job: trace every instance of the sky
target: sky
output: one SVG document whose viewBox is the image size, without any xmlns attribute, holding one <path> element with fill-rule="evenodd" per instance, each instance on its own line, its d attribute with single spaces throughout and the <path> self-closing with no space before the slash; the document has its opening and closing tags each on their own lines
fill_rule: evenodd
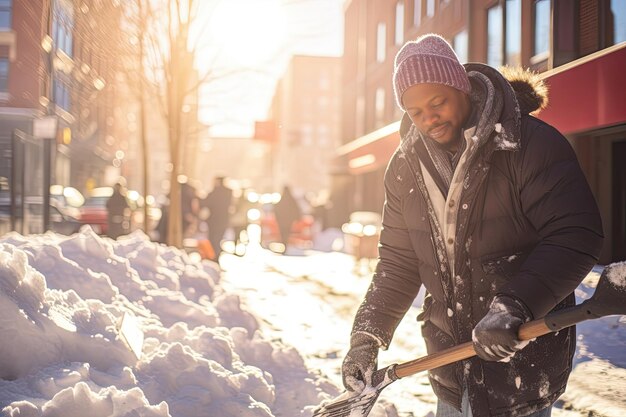
<svg viewBox="0 0 626 417">
<path fill-rule="evenodd" d="M 1 416 L 82 417 L 88 409 L 90 417 L 168 416 L 177 417 L 248 417 L 311 416 L 316 405 L 342 394 L 339 370 L 345 351 L 351 321 L 372 275 L 368 264 L 356 264 L 350 254 L 327 250 L 341 232 L 330 230 L 318 235 L 310 252 L 290 247 L 289 256 L 277 255 L 258 246 L 259 229 L 250 229 L 253 239 L 243 257 L 224 254 L 220 266 L 175 248 L 151 242 L 140 230 L 116 241 L 96 235 L 88 225 L 71 237 L 53 234 L 22 236 L 13 232 L 0 237 L 0 412 Z M 626 413 L 626 322 L 623 317 L 612 316 L 580 324 L 575 365 L 568 388 L 552 417 L 623 417 Z M 424 373 L 402 379 L 385 388 L 370 417 L 433 417 L 436 400 Z M 380 355 L 380 366 L 411 360 L 426 353 L 414 316 L 421 303 L 419 296 L 396 332 L 391 348 Z M 592 294 L 600 274 L 595 270 L 575 292 L 579 302 Z"/>
<path fill-rule="evenodd" d="M 228 72 L 228 76 L 215 77 L 201 92 L 200 121 L 209 125 L 213 136 L 250 136 L 253 131 L 254 120 L 265 120 L 278 79 L 283 75 L 292 54 L 338 56 L 343 54 L 343 0 L 220 0 L 213 6 L 200 12 L 200 19 L 206 27 L 198 37 L 206 40 L 198 45 L 199 52 L 196 64 L 201 74 L 207 68 L 219 68 L 219 73 Z"/>
</svg>

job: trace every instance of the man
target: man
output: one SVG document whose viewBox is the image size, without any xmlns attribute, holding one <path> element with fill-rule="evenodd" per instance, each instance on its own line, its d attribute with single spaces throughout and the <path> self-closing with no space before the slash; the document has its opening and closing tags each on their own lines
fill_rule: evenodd
<svg viewBox="0 0 626 417">
<path fill-rule="evenodd" d="M 301 216 L 301 209 L 289 186 L 284 184 L 280 200 L 274 205 L 274 212 L 279 230 L 281 241 L 283 245 L 283 250 L 286 254 L 293 223 L 296 222 Z"/>
<path fill-rule="evenodd" d="M 526 78 L 508 82 L 500 72 L 483 64 L 461 64 L 449 44 L 438 35 L 427 35 L 404 45 L 396 56 L 393 80 L 397 103 L 405 112 L 400 129 L 402 141 L 389 163 L 385 177 L 386 196 L 379 247 L 379 261 L 369 289 L 355 317 L 350 348 L 344 360 L 342 371 L 345 388 L 358 391 L 370 382 L 372 370 L 376 369 L 378 350 L 388 348 L 395 329 L 423 284 L 427 291 L 421 315 L 423 335 L 429 354 L 472 340 L 478 356 L 433 370 L 428 374 L 438 400 L 437 417 L 549 416 L 552 405 L 565 390 L 576 342 L 574 327 L 523 344 L 516 338 L 519 325 L 575 303 L 573 291 L 597 261 L 603 241 L 601 219 L 592 194 L 568 141 L 552 127 L 528 114 L 546 103 L 539 84 L 533 84 L 532 74 L 521 72 Z"/>
<path fill-rule="evenodd" d="M 112 194 L 108 199 L 106 203 L 108 226 L 107 234 L 110 238 L 115 239 L 129 232 L 129 222 L 128 217 L 130 208 L 126 199 L 126 194 L 122 182 L 118 182 L 114 185 Z"/>
<path fill-rule="evenodd" d="M 217 176 L 214 180 L 214 188 L 206 197 L 204 201 L 204 207 L 208 208 L 209 212 L 208 223 L 208 237 L 215 254 L 215 260 L 218 261 L 221 253 L 221 241 L 229 224 L 230 210 L 232 201 L 232 190 L 225 185 L 225 177 L 221 176 Z"/>
</svg>

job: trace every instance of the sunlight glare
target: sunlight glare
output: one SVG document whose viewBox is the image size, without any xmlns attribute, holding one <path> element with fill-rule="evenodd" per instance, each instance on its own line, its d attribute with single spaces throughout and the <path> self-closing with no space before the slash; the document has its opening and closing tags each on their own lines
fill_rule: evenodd
<svg viewBox="0 0 626 417">
<path fill-rule="evenodd" d="M 285 15 L 277 0 L 229 0 L 221 3 L 216 9 L 211 24 L 211 31 L 213 36 L 224 49 L 225 53 L 240 64 L 252 66 L 270 62 L 274 57 L 285 40 Z"/>
</svg>

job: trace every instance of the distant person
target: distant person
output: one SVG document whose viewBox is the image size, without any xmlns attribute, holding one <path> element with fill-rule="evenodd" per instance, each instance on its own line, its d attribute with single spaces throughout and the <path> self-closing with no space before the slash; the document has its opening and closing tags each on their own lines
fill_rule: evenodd
<svg viewBox="0 0 626 417">
<path fill-rule="evenodd" d="M 208 225 L 208 237 L 215 254 L 215 260 L 218 260 L 221 253 L 221 242 L 225 232 L 229 225 L 230 209 L 232 202 L 232 189 L 228 188 L 224 183 L 225 179 L 223 176 L 219 176 L 214 179 L 214 188 L 205 198 L 202 205 L 209 210 L 209 216 L 207 221 Z"/>
<path fill-rule="evenodd" d="M 199 204 L 199 200 L 197 196 L 197 189 L 189 183 L 185 182 L 180 185 L 181 201 L 181 206 L 182 228 L 183 237 L 188 237 L 193 235 L 197 231 L 199 219 L 198 220 Z"/>
<path fill-rule="evenodd" d="M 126 212 L 130 210 L 125 194 L 126 194 L 122 184 L 118 181 L 114 186 L 112 195 L 107 201 L 106 205 L 107 211 L 108 230 L 107 234 L 111 239 L 116 239 L 120 236 L 128 233 L 129 225 Z"/>
<path fill-rule="evenodd" d="M 249 192 L 244 190 L 241 195 L 237 200 L 235 204 L 234 210 L 230 219 L 230 224 L 233 230 L 234 234 L 235 246 L 242 242 L 241 235 L 247 228 L 248 224 L 248 211 L 253 208 L 253 204 L 248 200 Z"/>
<path fill-rule="evenodd" d="M 284 186 L 280 201 L 274 205 L 274 211 L 277 224 L 279 229 L 281 242 L 282 242 L 286 251 L 289 239 L 293 223 L 301 217 L 301 210 L 297 201 L 293 195 L 289 186 Z"/>
<path fill-rule="evenodd" d="M 165 244 L 167 244 L 168 230 L 169 206 L 169 193 L 165 198 L 164 196 L 160 206 L 161 212 L 161 216 L 157 225 L 156 230 L 158 234 L 158 242 Z"/>
</svg>

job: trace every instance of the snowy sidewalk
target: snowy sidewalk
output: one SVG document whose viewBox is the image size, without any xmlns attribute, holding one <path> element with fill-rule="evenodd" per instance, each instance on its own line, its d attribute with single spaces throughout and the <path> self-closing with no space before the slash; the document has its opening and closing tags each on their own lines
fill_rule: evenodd
<svg viewBox="0 0 626 417">
<path fill-rule="evenodd" d="M 257 317 L 262 317 L 266 325 L 278 338 L 295 347 L 303 355 L 308 366 L 329 377 L 337 386 L 341 387 L 340 366 L 347 349 L 347 341 L 354 315 L 370 281 L 371 274 L 356 273 L 353 258 L 347 254 L 335 252 L 309 252 L 294 256 L 282 256 L 260 248 L 253 249 L 243 259 L 226 255 L 223 262 L 227 270 L 223 274 L 225 285 L 245 291 L 247 303 Z M 599 339 L 612 340 L 613 359 L 622 346 L 620 357 L 626 358 L 626 327 L 615 316 L 582 324 L 579 328 L 579 350 L 577 363 L 566 392 L 553 412 L 553 417 L 581 417 L 585 416 L 626 417 L 626 371 L 622 365 L 616 366 L 594 356 L 593 351 L 599 347 Z M 387 405 L 389 416 L 395 415 L 389 403 L 393 402 L 400 417 L 425 417 L 434 415 L 436 401 L 425 372 L 392 384 L 383 391 L 379 400 L 383 405 Z M 380 353 L 380 366 L 407 361 L 426 354 L 415 311 L 408 312 L 397 330 L 390 350 Z M 585 287 L 577 295 L 584 297 L 592 293 L 593 288 Z"/>
</svg>

